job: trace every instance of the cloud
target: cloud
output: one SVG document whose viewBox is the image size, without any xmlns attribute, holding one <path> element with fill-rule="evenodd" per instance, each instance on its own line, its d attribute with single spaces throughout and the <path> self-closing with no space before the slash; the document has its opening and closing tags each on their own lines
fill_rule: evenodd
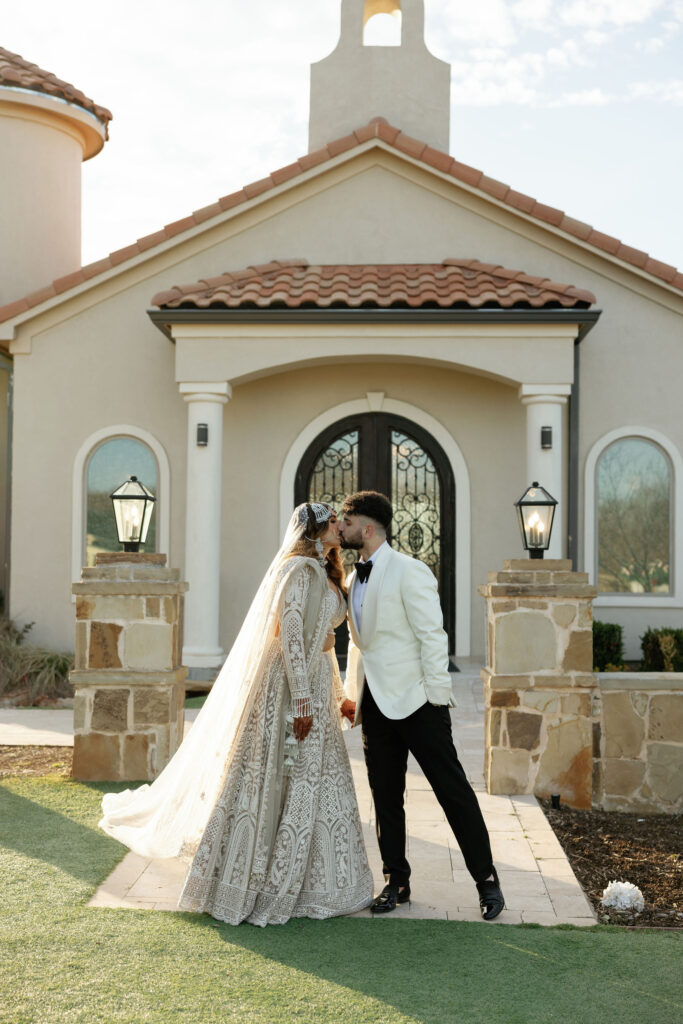
<svg viewBox="0 0 683 1024">
<path fill-rule="evenodd" d="M 644 22 L 663 9 L 670 7 L 668 0 L 571 0 L 558 5 L 557 15 L 564 24 L 572 26 L 597 28 L 603 25 L 626 26 Z"/>
<path fill-rule="evenodd" d="M 439 11 L 432 23 L 437 32 L 445 32 L 451 39 L 453 44 L 460 45 L 464 42 L 473 42 L 482 46 L 492 45 L 508 47 L 517 43 L 517 35 L 506 0 L 477 0 L 477 3 L 450 3 Z"/>
<path fill-rule="evenodd" d="M 660 52 L 680 31 L 683 26 L 683 3 L 680 4 L 680 12 L 677 20 L 664 21 L 661 26 L 662 30 L 661 34 L 650 38 L 646 40 L 638 40 L 636 44 L 637 48 L 648 54 L 652 54 Z"/>
<path fill-rule="evenodd" d="M 557 99 L 547 103 L 551 107 L 582 106 L 604 106 L 614 101 L 616 97 L 614 95 L 606 93 L 599 87 L 596 87 L 575 92 L 565 93 Z"/>
<path fill-rule="evenodd" d="M 653 99 L 664 103 L 683 104 L 683 79 L 671 79 L 667 81 L 653 82 L 635 82 L 629 88 L 629 94 L 632 99 Z"/>
</svg>

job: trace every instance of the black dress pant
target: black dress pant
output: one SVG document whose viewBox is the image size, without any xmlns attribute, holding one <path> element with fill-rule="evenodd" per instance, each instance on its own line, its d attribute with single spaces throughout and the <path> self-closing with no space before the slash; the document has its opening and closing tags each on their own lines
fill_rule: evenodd
<svg viewBox="0 0 683 1024">
<path fill-rule="evenodd" d="M 366 681 L 362 702 L 362 731 L 365 760 L 375 808 L 377 837 L 386 881 L 403 886 L 410 879 L 410 866 L 406 857 L 406 831 L 404 801 L 408 752 L 413 754 L 434 792 L 462 851 L 466 865 L 475 882 L 485 881 L 491 874 L 493 865 L 488 832 L 475 794 L 459 761 L 453 742 L 449 709 L 426 703 L 405 719 L 391 720 L 379 710 Z"/>
</svg>

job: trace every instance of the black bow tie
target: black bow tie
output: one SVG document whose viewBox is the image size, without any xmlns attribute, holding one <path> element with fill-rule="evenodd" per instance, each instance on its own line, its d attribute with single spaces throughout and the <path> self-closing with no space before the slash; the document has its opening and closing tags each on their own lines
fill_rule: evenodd
<svg viewBox="0 0 683 1024">
<path fill-rule="evenodd" d="M 373 567 L 373 562 L 365 562 L 357 561 L 355 565 L 358 580 L 360 583 L 364 583 L 368 580 Z"/>
</svg>

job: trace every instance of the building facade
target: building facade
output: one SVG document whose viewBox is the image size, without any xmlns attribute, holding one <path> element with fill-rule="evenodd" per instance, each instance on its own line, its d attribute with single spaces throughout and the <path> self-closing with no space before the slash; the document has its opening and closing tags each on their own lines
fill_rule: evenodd
<svg viewBox="0 0 683 1024">
<path fill-rule="evenodd" d="M 311 150 L 297 161 L 83 269 L 75 253 L 52 253 L 51 274 L 27 261 L 22 284 L 6 274 L 9 253 L 1 255 L 0 382 L 12 385 L 12 403 L 0 449 L 11 461 L 11 482 L 0 481 L 9 611 L 18 621 L 35 621 L 34 637 L 47 645 L 68 649 L 73 643 L 72 583 L 97 550 L 115 547 L 106 494 L 133 472 L 158 495 L 151 541 L 188 580 L 184 659 L 197 678 L 220 666 L 296 502 L 314 497 L 338 501 L 347 490 L 376 486 L 389 492 L 395 507 L 394 545 L 430 563 L 438 578 L 454 658 L 484 654 L 484 607 L 475 589 L 504 558 L 522 555 L 513 502 L 536 479 L 560 501 L 550 554 L 571 557 L 600 587 L 595 616 L 624 624 L 628 658 L 639 657 L 639 636 L 647 626 L 680 625 L 683 607 L 683 427 L 676 381 L 683 375 L 683 274 L 449 156 L 447 67 L 424 46 L 422 0 L 343 0 L 340 42 L 334 53 L 311 69 Z M 57 108 L 62 120 L 86 118 L 91 134 L 79 144 L 82 160 L 103 144 L 109 114 L 85 98 L 49 96 L 39 75 L 11 82 L 18 58 L 10 54 L 0 69 L 0 127 L 25 117 L 26 97 Z M 362 26 L 377 10 L 403 11 L 401 47 L 363 47 Z M 24 140 L 14 135 L 11 151 L 32 162 Z M 38 188 L 16 174 L 12 189 Z M 368 80 L 358 94 L 345 85 Z M 412 87 L 397 93 L 398 78 Z"/>
</svg>

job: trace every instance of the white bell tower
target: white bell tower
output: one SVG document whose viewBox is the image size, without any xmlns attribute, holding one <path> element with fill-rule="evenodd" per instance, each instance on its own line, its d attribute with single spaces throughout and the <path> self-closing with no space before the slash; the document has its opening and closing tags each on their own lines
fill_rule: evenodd
<svg viewBox="0 0 683 1024">
<path fill-rule="evenodd" d="M 341 35 L 336 48 L 329 56 L 311 66 L 309 138 L 309 152 L 368 123 L 375 116 L 384 117 L 390 124 L 442 151 L 448 152 L 450 111 L 450 65 L 429 53 L 424 40 L 424 0 L 341 0 Z M 401 46 L 365 46 L 363 42 L 364 27 L 372 16 L 385 13 L 401 15 Z"/>
</svg>

